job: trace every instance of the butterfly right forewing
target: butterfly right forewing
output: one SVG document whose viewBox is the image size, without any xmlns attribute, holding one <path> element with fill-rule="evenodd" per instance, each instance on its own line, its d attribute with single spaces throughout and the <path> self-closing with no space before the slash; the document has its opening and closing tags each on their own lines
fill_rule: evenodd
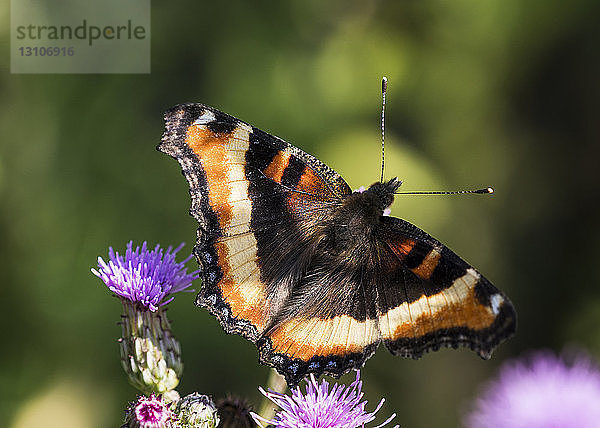
<svg viewBox="0 0 600 428">
<path fill-rule="evenodd" d="M 381 275 L 377 288 L 377 308 L 380 329 L 385 345 L 393 354 L 417 358 L 425 352 L 445 346 L 455 347 L 464 346 L 469 347 L 484 358 L 488 358 L 495 347 L 514 333 L 516 326 L 516 314 L 510 300 L 477 271 L 448 248 L 417 227 L 401 219 L 390 217 L 382 217 L 382 222 L 376 233 L 376 238 L 382 245 L 381 272 L 388 272 Z"/>
</svg>

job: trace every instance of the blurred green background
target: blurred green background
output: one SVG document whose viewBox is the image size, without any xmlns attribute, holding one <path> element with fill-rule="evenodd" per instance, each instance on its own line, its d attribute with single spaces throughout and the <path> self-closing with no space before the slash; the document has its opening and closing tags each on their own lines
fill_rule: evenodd
<svg viewBox="0 0 600 428">
<path fill-rule="evenodd" d="M 404 180 L 403 190 L 449 190 L 495 186 L 493 196 L 398 196 L 392 214 L 417 224 L 456 251 L 511 297 L 519 315 L 518 334 L 499 348 L 489 362 L 466 350 L 442 350 L 415 361 L 392 357 L 382 347 L 362 371 L 370 407 L 386 396 L 382 414 L 398 413 L 397 422 L 406 427 L 455 427 L 482 383 L 493 375 L 499 364 L 530 349 L 580 347 L 600 358 L 599 180 L 600 156 L 600 1 L 455 0 L 383 1 L 298 0 L 281 2 L 231 0 L 227 2 L 152 2 L 152 73 L 147 75 L 11 75 L 9 62 L 9 4 L 0 9 L 0 277 L 1 285 L 0 424 L 12 427 L 117 427 L 127 402 L 137 396 L 121 369 L 118 354 L 120 304 L 89 270 L 111 245 L 122 250 L 129 239 L 165 245 L 187 242 L 184 252 L 192 251 L 196 225 L 188 215 L 188 189 L 176 162 L 155 150 L 163 129 L 162 112 L 180 102 L 204 102 L 283 138 L 314 154 L 341 173 L 353 188 L 376 181 L 379 173 L 380 78 L 389 77 L 386 173 Z M 225 335 L 213 317 L 192 305 L 194 294 L 181 294 L 170 304 L 169 313 L 186 365 L 179 391 L 184 394 L 196 390 L 218 398 L 229 392 L 260 402 L 257 387 L 265 384 L 269 369 L 258 365 L 255 346 L 237 336 Z"/>
</svg>

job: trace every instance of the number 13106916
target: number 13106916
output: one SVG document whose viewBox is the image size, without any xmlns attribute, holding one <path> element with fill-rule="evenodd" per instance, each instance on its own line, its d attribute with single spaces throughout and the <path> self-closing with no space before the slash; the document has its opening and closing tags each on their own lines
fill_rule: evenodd
<svg viewBox="0 0 600 428">
<path fill-rule="evenodd" d="M 74 47 L 38 47 L 24 46 L 18 48 L 20 55 L 24 57 L 35 56 L 45 56 L 49 57 L 54 56 L 75 56 L 75 51 Z"/>
</svg>

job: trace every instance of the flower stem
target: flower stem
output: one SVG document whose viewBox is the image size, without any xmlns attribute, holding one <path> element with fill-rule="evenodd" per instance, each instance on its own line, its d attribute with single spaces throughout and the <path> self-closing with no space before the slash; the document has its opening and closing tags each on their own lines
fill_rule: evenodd
<svg viewBox="0 0 600 428">
<path fill-rule="evenodd" d="M 267 385 L 267 390 L 284 394 L 287 390 L 287 384 L 284 377 L 277 373 L 276 369 L 272 369 L 271 368 Z M 274 417 L 276 409 L 273 406 L 273 402 L 266 397 L 264 397 L 260 408 L 259 415 L 268 420 L 270 420 Z"/>
</svg>

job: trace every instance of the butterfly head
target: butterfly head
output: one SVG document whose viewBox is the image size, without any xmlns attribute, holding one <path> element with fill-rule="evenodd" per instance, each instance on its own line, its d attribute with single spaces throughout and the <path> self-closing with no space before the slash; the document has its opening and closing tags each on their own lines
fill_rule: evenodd
<svg viewBox="0 0 600 428">
<path fill-rule="evenodd" d="M 392 204 L 394 200 L 394 194 L 399 187 L 401 186 L 402 182 L 396 176 L 390 180 L 385 182 L 379 182 L 375 183 L 368 188 L 364 193 L 369 193 L 373 195 L 375 203 L 376 209 L 382 212 Z"/>
</svg>

